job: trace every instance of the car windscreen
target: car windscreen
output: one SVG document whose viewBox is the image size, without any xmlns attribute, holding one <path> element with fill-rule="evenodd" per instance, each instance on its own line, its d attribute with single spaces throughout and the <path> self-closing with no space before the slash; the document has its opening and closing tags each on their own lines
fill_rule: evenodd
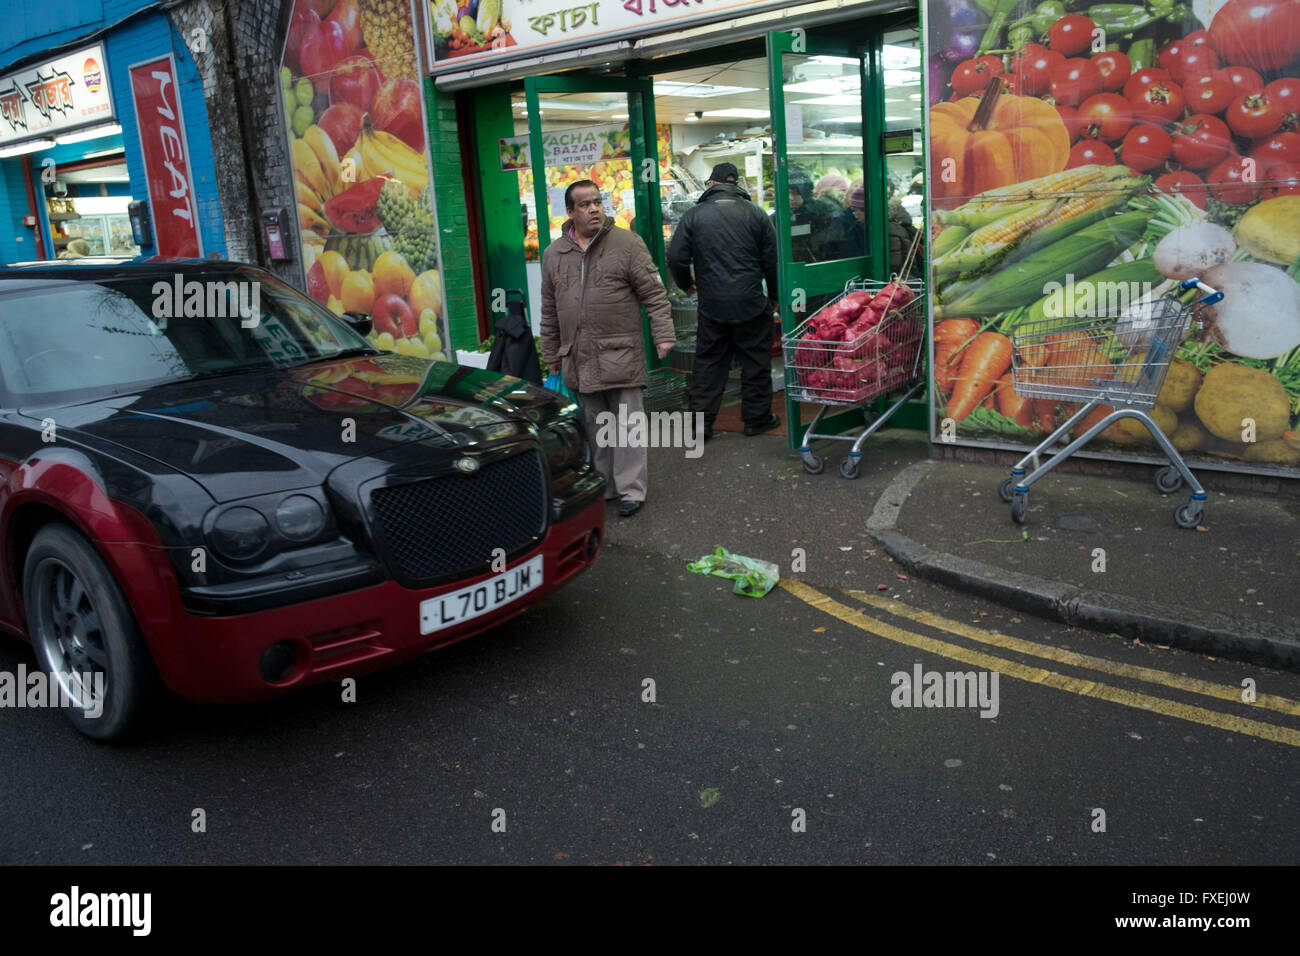
<svg viewBox="0 0 1300 956">
<path fill-rule="evenodd" d="M 325 310 L 280 281 L 261 273 L 226 273 L 210 276 L 189 272 L 166 276 L 155 274 L 96 280 L 53 279 L 38 283 L 23 282 L 15 292 L 7 293 L 0 281 L 0 394 L 6 407 L 60 403 L 129 392 L 146 386 L 207 376 L 291 367 L 370 347 L 365 340 Z"/>
</svg>

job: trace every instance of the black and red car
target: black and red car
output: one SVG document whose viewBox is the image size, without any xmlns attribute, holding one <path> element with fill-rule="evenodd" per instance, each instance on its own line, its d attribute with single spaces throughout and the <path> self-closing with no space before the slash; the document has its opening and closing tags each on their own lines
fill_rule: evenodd
<svg viewBox="0 0 1300 956">
<path fill-rule="evenodd" d="M 604 482 L 594 470 L 577 406 L 557 394 L 496 373 L 375 351 L 353 327 L 261 269 L 210 260 L 145 263 L 45 264 L 0 269 L 0 628 L 32 642 L 42 671 L 57 676 L 73 723 L 92 738 L 115 739 L 133 726 L 158 683 L 191 700 L 234 702 L 268 698 L 301 686 L 359 675 L 477 634 L 526 609 L 595 561 L 604 531 Z"/>
</svg>

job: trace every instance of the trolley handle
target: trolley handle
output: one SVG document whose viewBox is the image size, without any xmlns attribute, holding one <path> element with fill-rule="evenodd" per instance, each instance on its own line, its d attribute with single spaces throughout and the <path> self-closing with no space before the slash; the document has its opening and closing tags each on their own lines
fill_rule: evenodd
<svg viewBox="0 0 1300 956">
<path fill-rule="evenodd" d="M 1196 277 L 1192 277 L 1185 280 L 1181 281 L 1180 286 L 1184 290 L 1196 288 L 1206 293 L 1205 297 L 1197 301 L 1196 305 L 1205 305 L 1217 303 L 1224 298 L 1224 293 L 1209 286 Z"/>
</svg>

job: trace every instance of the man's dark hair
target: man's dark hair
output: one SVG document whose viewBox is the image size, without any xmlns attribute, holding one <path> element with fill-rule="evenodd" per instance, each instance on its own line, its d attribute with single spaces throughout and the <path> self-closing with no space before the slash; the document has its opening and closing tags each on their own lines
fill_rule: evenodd
<svg viewBox="0 0 1300 956">
<path fill-rule="evenodd" d="M 572 211 L 574 207 L 572 195 L 576 189 L 586 187 L 592 187 L 596 189 L 599 194 L 600 190 L 599 187 L 594 181 L 587 179 L 583 179 L 574 182 L 567 187 L 564 198 L 566 211 Z"/>
</svg>

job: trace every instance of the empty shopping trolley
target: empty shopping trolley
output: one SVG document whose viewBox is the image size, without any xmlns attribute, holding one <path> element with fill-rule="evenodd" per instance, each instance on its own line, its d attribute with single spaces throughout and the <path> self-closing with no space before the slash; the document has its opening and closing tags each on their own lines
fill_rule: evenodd
<svg viewBox="0 0 1300 956">
<path fill-rule="evenodd" d="M 1013 388 L 1019 397 L 1085 403 L 1012 468 L 1011 476 L 1000 482 L 999 495 L 1010 504 L 1013 521 L 1024 522 L 1030 486 L 1112 424 L 1126 418 L 1137 419 L 1149 432 L 1170 462 L 1155 473 L 1155 484 L 1161 492 L 1174 493 L 1186 482 L 1191 497 L 1176 508 L 1174 517 L 1179 527 L 1194 528 L 1203 520 L 1207 494 L 1149 412 L 1155 404 L 1171 362 L 1197 310 L 1222 299 L 1224 294 L 1191 277 L 1162 297 L 1135 303 L 1110 316 L 1051 318 L 1023 324 L 1013 332 Z M 1113 409 L 1040 464 L 1040 457 L 1102 404 Z M 1204 297 L 1184 300 L 1186 292 L 1198 288 Z"/>
</svg>

